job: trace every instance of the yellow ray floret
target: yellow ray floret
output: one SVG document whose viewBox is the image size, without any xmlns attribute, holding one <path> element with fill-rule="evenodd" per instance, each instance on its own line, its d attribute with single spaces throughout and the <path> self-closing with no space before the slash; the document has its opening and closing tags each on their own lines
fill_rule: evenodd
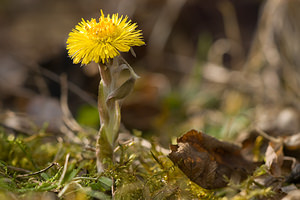
<svg viewBox="0 0 300 200">
<path fill-rule="evenodd" d="M 142 35 L 141 30 L 136 30 L 138 24 L 134 23 L 131 23 L 127 16 L 124 19 L 123 16 L 119 17 L 118 18 L 118 14 L 113 14 L 111 18 L 109 14 L 105 17 L 101 9 L 101 15 L 98 22 L 93 18 L 89 21 L 85 21 L 84 19 L 71 31 L 67 40 L 67 48 L 69 56 L 73 59 L 73 63 L 77 64 L 81 62 L 82 66 L 88 64 L 92 61 L 98 63 L 102 62 L 103 63 L 108 62 L 108 60 L 115 57 L 121 53 L 118 52 L 128 52 L 132 46 L 140 46 L 145 44 Z"/>
</svg>

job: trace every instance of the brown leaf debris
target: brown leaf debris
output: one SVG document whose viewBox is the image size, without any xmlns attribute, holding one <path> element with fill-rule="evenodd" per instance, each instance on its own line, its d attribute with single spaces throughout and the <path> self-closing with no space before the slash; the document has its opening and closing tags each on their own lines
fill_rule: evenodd
<svg viewBox="0 0 300 200">
<path fill-rule="evenodd" d="M 237 182 L 244 179 L 255 170 L 255 164 L 246 160 L 241 156 L 240 151 L 241 150 L 239 146 L 226 142 L 219 141 L 215 138 L 192 129 L 181 137 L 177 139 L 177 145 L 171 145 L 170 147 L 172 152 L 169 154 L 169 158 L 194 182 L 204 188 L 210 189 L 225 187 L 229 178 Z"/>
</svg>

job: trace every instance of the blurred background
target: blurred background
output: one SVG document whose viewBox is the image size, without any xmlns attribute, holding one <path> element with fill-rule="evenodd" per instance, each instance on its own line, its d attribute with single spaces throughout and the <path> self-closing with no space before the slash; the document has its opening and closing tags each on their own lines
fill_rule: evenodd
<svg viewBox="0 0 300 200">
<path fill-rule="evenodd" d="M 122 104 L 122 122 L 126 131 L 139 130 L 146 139 L 155 136 L 162 145 L 168 146 L 172 139 L 193 128 L 204 131 L 219 138 L 231 139 L 253 126 L 278 134 L 285 133 L 292 134 L 299 131 L 299 95 L 300 47 L 299 43 L 300 33 L 300 4 L 298 0 L 215 0 L 209 1 L 195 0 L 56 0 L 0 0 L 0 121 L 2 127 L 32 134 L 38 129 L 45 128 L 51 133 L 66 134 L 65 115 L 72 115 L 81 126 L 97 129 L 99 125 L 96 100 L 99 77 L 96 65 L 92 63 L 87 66 L 74 65 L 67 55 L 65 43 L 69 33 L 81 19 L 99 18 L 101 8 L 105 15 L 116 13 L 126 15 L 142 29 L 146 45 L 134 48 L 136 59 L 129 53 L 122 54 L 141 77 L 137 82 L 133 93 Z"/>
</svg>

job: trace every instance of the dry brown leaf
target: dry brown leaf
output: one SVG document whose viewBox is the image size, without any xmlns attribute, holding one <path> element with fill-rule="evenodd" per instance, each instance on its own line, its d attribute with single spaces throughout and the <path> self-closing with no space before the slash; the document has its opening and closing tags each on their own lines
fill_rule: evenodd
<svg viewBox="0 0 300 200">
<path fill-rule="evenodd" d="M 283 136 L 284 152 L 285 156 L 288 156 L 296 158 L 298 160 L 300 160 L 300 133 L 299 133 L 288 136 L 284 137 Z"/>
<path fill-rule="evenodd" d="M 269 142 L 265 155 L 265 163 L 269 170 L 272 175 L 277 176 L 281 176 L 281 169 L 283 162 L 284 158 L 283 149 L 282 143 L 279 143 Z"/>
<path fill-rule="evenodd" d="M 225 177 L 232 179 L 234 181 L 239 181 L 244 179 L 255 170 L 255 164 L 246 160 L 241 156 L 240 151 L 241 150 L 239 146 L 229 143 L 220 141 L 215 138 L 195 130 L 191 130 L 181 137 L 177 139 L 177 145 L 171 145 L 170 147 L 172 152 L 169 154 L 169 158 L 194 182 L 206 189 L 211 189 L 223 187 L 227 185 L 227 181 Z"/>
<path fill-rule="evenodd" d="M 300 199 L 300 189 L 296 190 L 294 190 L 289 192 L 287 195 L 288 196 L 286 196 L 281 200 L 296 200 Z"/>
<path fill-rule="evenodd" d="M 300 133 L 296 134 L 289 136 L 284 139 L 284 144 L 287 149 L 292 150 L 299 150 L 300 148 Z"/>
</svg>

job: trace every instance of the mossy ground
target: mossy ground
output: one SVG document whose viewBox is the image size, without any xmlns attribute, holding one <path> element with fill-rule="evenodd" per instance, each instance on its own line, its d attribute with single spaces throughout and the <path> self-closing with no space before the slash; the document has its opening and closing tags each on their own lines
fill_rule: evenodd
<svg viewBox="0 0 300 200">
<path fill-rule="evenodd" d="M 273 194 L 270 188 L 261 188 L 257 187 L 254 191 L 254 178 L 257 173 L 239 185 L 231 185 L 227 188 L 220 190 L 205 190 L 189 180 L 168 158 L 167 156 L 156 150 L 156 144 L 153 142 L 150 149 L 141 145 L 142 137 L 136 140 L 119 146 L 117 153 L 118 161 L 103 173 L 98 175 L 96 169 L 94 152 L 86 149 L 83 145 L 64 142 L 62 140 L 42 132 L 34 136 L 26 136 L 17 134 L 7 133 L 2 130 L 0 136 L 0 158 L 1 162 L 0 175 L 0 199 L 48 199 L 52 200 L 57 198 L 82 200 L 91 199 L 112 199 L 112 187 L 115 199 L 231 199 L 250 199 L 253 197 L 268 196 Z M 263 172 L 263 167 L 259 172 Z"/>
</svg>

